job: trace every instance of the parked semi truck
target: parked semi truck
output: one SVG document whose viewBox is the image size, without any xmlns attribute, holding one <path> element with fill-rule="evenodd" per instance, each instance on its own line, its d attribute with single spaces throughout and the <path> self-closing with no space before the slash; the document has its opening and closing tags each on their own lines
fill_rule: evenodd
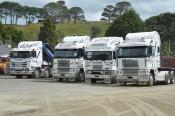
<svg viewBox="0 0 175 116">
<path fill-rule="evenodd" d="M 53 53 L 51 49 L 48 44 L 45 44 L 40 41 L 24 41 L 19 43 L 17 48 L 13 48 L 10 53 L 10 69 L 9 73 L 16 76 L 16 78 L 21 78 L 24 76 L 37 78 L 41 77 L 45 77 L 47 78 L 51 76 L 51 63 L 53 59 Z"/>
<path fill-rule="evenodd" d="M 54 58 L 53 67 L 53 77 L 58 81 L 63 81 L 63 79 L 67 79 L 67 81 L 74 81 L 83 82 L 85 79 L 85 65 L 84 56 L 85 46 L 89 44 L 90 42 L 90 37 L 88 36 L 69 36 L 64 38 L 62 43 L 59 43 L 55 48 Z"/>
<path fill-rule="evenodd" d="M 117 80 L 119 83 L 123 83 L 125 85 L 128 83 L 144 83 L 150 86 L 151 86 L 157 82 L 163 82 L 167 84 L 171 84 L 174 83 L 174 76 L 173 71 L 174 73 L 174 67 L 160 66 L 167 60 L 161 61 L 160 54 L 161 43 L 159 34 L 155 31 L 152 32 L 148 32 L 132 33 L 127 34 L 124 42 L 119 46 L 117 54 L 117 72 L 116 70 L 117 76 Z"/>
<path fill-rule="evenodd" d="M 119 44 L 123 42 L 123 38 L 121 37 L 99 37 L 101 38 L 96 38 L 92 39 L 91 44 L 88 46 L 87 47 L 85 52 L 86 76 L 86 82 L 89 83 L 96 83 L 96 81 L 103 80 L 104 80 L 105 83 L 116 83 L 116 49 L 117 49 Z"/>
</svg>

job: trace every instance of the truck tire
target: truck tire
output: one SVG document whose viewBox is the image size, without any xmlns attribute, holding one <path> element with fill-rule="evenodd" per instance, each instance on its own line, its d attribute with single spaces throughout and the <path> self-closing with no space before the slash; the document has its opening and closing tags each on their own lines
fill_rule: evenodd
<svg viewBox="0 0 175 116">
<path fill-rule="evenodd" d="M 147 81 L 147 86 L 153 86 L 154 84 L 154 79 L 152 74 L 150 74 L 149 79 L 148 83 Z"/>
<path fill-rule="evenodd" d="M 85 80 L 85 75 L 83 71 L 80 71 L 78 75 L 77 81 L 80 82 L 84 82 Z"/>
<path fill-rule="evenodd" d="M 165 85 L 166 85 L 170 84 L 170 79 L 171 81 L 170 76 L 169 74 L 165 74 Z"/>
<path fill-rule="evenodd" d="M 174 84 L 175 82 L 175 78 L 174 80 L 175 76 L 174 78 L 174 73 L 171 73 L 171 75 L 170 84 Z"/>
<path fill-rule="evenodd" d="M 17 80 L 18 79 L 20 79 L 24 76 L 20 75 L 16 75 Z"/>
<path fill-rule="evenodd" d="M 58 81 L 61 82 L 63 81 L 63 78 L 59 78 Z"/>
<path fill-rule="evenodd" d="M 48 69 L 47 68 L 44 72 L 44 78 L 49 78 L 50 77 L 50 73 Z"/>
<path fill-rule="evenodd" d="M 35 70 L 34 75 L 33 74 L 34 78 L 38 79 L 39 77 L 40 79 L 40 71 L 39 70 Z"/>
<path fill-rule="evenodd" d="M 111 79 L 111 84 L 117 84 L 117 83 L 116 79 Z"/>
<path fill-rule="evenodd" d="M 32 75 L 28 75 L 27 78 L 32 78 Z"/>
<path fill-rule="evenodd" d="M 96 83 L 96 79 L 93 79 L 92 77 L 91 82 L 92 83 Z"/>
</svg>

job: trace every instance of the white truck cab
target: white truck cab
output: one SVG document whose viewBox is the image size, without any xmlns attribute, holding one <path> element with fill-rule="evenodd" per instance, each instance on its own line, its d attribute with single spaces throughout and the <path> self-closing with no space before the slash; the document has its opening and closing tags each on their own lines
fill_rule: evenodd
<svg viewBox="0 0 175 116">
<path fill-rule="evenodd" d="M 54 58 L 53 67 L 53 74 L 52 72 L 54 79 L 56 79 L 58 81 L 63 81 L 63 79 L 66 79 L 68 81 L 76 81 L 83 82 L 85 79 L 85 68 L 84 53 L 86 45 L 88 45 L 90 42 L 90 37 L 88 36 L 68 36 L 63 39 L 63 42 L 58 44 L 55 48 Z"/>
<path fill-rule="evenodd" d="M 86 68 L 85 66 L 86 72 L 86 82 L 89 83 L 96 83 L 96 81 L 103 80 L 106 82 L 104 83 L 115 83 L 116 81 L 116 52 L 115 52 L 119 44 L 123 42 L 123 38 L 121 37 L 99 37 L 101 38 L 96 38 L 92 39 L 91 43 L 85 50 L 85 60 Z"/>
<path fill-rule="evenodd" d="M 17 48 L 13 48 L 11 51 L 10 56 L 10 69 L 9 73 L 16 76 L 16 78 L 22 78 L 22 76 L 26 76 L 30 77 L 34 76 L 36 78 L 42 77 L 46 77 L 48 78 L 51 74 L 51 63 L 53 56 L 53 54 L 50 48 L 45 44 L 40 41 L 24 41 L 19 43 Z"/>
<path fill-rule="evenodd" d="M 126 85 L 126 83 L 145 83 L 148 85 L 152 85 L 157 82 L 162 81 L 167 81 L 167 77 L 169 81 L 173 81 L 169 74 L 170 70 L 162 70 L 160 66 L 161 61 L 160 60 L 160 51 L 161 43 L 159 34 L 155 31 L 151 32 L 148 32 L 132 33 L 127 34 L 124 42 L 119 46 L 117 54 L 117 81 Z"/>
</svg>

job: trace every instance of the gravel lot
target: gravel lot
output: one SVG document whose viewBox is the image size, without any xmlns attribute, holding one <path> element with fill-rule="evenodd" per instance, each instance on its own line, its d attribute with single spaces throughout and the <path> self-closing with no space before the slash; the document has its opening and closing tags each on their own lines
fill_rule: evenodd
<svg viewBox="0 0 175 116">
<path fill-rule="evenodd" d="M 0 116 L 175 116 L 175 85 L 158 85 L 151 87 L 132 85 L 125 86 L 105 84 L 100 83 L 96 84 L 89 84 L 70 82 L 56 82 L 52 80 L 42 79 L 16 79 L 12 77 L 8 76 L 4 76 L 0 75 Z"/>
</svg>

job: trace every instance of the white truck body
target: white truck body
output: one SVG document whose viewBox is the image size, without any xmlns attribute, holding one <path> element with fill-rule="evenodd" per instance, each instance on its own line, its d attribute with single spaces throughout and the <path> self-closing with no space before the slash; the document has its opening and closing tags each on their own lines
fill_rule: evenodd
<svg viewBox="0 0 175 116">
<path fill-rule="evenodd" d="M 50 57 L 50 59 L 45 56 L 47 54 L 42 50 L 45 49 L 49 51 L 44 45 L 41 41 L 24 41 L 19 43 L 17 48 L 13 48 L 11 51 L 10 56 L 11 56 L 10 61 L 10 71 L 9 71 L 11 75 L 16 75 L 17 78 L 22 78 L 22 76 L 30 76 L 28 77 L 34 76 L 35 78 L 44 77 L 42 76 L 48 77 L 50 76 L 50 72 L 51 62 L 52 59 Z M 52 55 L 51 52 L 49 53 Z M 54 56 L 50 56 L 52 57 Z"/>
<path fill-rule="evenodd" d="M 84 52 L 85 47 L 90 43 L 90 37 L 88 36 L 68 36 L 70 37 L 66 37 L 63 39 L 63 43 L 59 43 L 55 48 L 54 60 L 53 65 L 53 76 L 56 80 L 61 81 L 64 79 L 66 79 L 72 81 L 84 81 L 85 77 L 85 73 L 84 75 L 85 69 Z"/>
<path fill-rule="evenodd" d="M 92 39 L 91 44 L 88 46 L 87 47 L 85 51 L 86 55 L 85 56 L 85 60 L 86 68 L 85 66 L 86 72 L 86 82 L 89 83 L 94 83 L 99 80 L 104 80 L 106 84 L 107 83 L 115 83 L 116 81 L 116 57 L 115 59 L 116 54 L 115 50 L 116 50 L 119 44 L 123 42 L 123 38 L 121 37 L 99 37 L 101 38 L 96 38 Z"/>
<path fill-rule="evenodd" d="M 157 82 L 164 81 L 166 82 L 169 78 L 169 83 L 171 80 L 173 84 L 174 79 L 170 77 L 170 72 L 172 71 L 166 70 L 161 70 L 160 63 L 161 63 L 160 58 L 160 49 L 161 43 L 159 34 L 155 31 L 152 32 L 148 32 L 132 33 L 127 34 L 126 37 L 125 41 L 119 46 L 117 54 L 117 72 L 116 70 L 117 76 L 117 81 L 124 84 L 132 82 L 133 83 L 145 83 L 148 85 L 152 85 Z"/>
</svg>

